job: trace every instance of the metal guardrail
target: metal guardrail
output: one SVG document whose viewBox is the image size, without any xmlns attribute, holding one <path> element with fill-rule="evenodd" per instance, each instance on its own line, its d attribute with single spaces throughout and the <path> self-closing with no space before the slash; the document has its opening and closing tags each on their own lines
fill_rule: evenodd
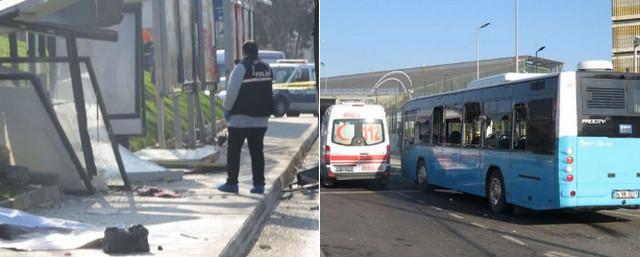
<svg viewBox="0 0 640 257">
<path fill-rule="evenodd" d="M 404 94 L 403 90 L 396 88 L 378 88 L 375 92 L 368 88 L 337 88 L 327 89 L 321 88 L 319 93 L 323 96 L 363 96 L 386 95 L 400 95 Z"/>
</svg>

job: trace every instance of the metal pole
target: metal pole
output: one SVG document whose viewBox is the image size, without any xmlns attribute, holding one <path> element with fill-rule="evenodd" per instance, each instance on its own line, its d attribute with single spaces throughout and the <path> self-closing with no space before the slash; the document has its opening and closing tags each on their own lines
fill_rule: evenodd
<svg viewBox="0 0 640 257">
<path fill-rule="evenodd" d="M 637 52 L 638 44 L 634 44 L 634 51 L 633 49 L 634 53 L 633 60 L 634 73 L 638 73 L 637 56 Z"/>
<path fill-rule="evenodd" d="M 490 25 L 491 23 L 489 22 L 487 22 L 485 23 L 476 29 L 476 79 L 479 79 L 479 36 L 480 30 Z M 446 85 L 443 85 L 443 90 L 445 86 Z"/>
<path fill-rule="evenodd" d="M 519 73 L 519 24 L 519 0 L 515 0 L 515 53 L 516 73 Z"/>
<path fill-rule="evenodd" d="M 196 102 L 195 100 L 194 93 L 196 93 L 195 89 L 193 88 L 196 86 L 191 85 L 188 93 L 187 94 L 187 107 L 188 129 L 187 148 L 195 148 L 195 138 L 196 140 L 195 132 L 195 128 L 196 124 L 195 120 L 196 116 L 194 112 Z"/>
<path fill-rule="evenodd" d="M 476 80 L 479 79 L 479 33 L 480 29 L 477 29 L 476 32 Z"/>
<path fill-rule="evenodd" d="M 538 52 L 540 51 L 536 51 L 535 56 L 535 61 L 534 65 L 535 69 L 535 73 L 539 72 L 538 71 L 537 65 L 538 59 Z"/>
<path fill-rule="evenodd" d="M 152 3 L 153 18 L 154 20 L 153 32 L 157 39 L 154 43 L 154 59 L 155 79 L 156 93 L 155 98 L 157 110 L 156 116 L 157 120 L 157 139 L 160 148 L 167 148 L 165 128 L 166 121 L 165 117 L 164 94 L 164 89 L 168 87 L 165 84 L 170 82 L 165 81 L 165 76 L 162 71 L 164 70 L 165 64 L 165 58 L 163 48 L 165 47 L 162 39 L 166 33 L 163 26 L 158 25 L 164 22 L 166 15 L 162 2 L 156 1 Z"/>
<path fill-rule="evenodd" d="M 232 69 L 234 64 L 235 52 L 235 47 L 234 32 L 235 30 L 232 22 L 231 11 L 232 6 L 230 0 L 223 0 L 223 17 L 224 35 L 225 61 L 226 73 L 225 75 L 227 84 L 229 79 L 229 75 Z"/>
<path fill-rule="evenodd" d="M 174 119 L 175 144 L 174 144 L 176 149 L 178 149 L 182 148 L 183 139 L 182 128 L 182 118 L 180 107 L 180 95 L 174 93 L 172 96 Z"/>
</svg>

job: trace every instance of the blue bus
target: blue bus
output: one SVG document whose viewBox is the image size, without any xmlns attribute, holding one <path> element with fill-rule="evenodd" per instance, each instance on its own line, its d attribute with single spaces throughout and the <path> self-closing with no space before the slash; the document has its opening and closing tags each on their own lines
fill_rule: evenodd
<svg viewBox="0 0 640 257">
<path fill-rule="evenodd" d="M 504 212 L 514 205 L 534 210 L 567 209 L 593 209 L 638 208 L 640 201 L 638 194 L 640 187 L 640 156 L 636 150 L 640 149 L 640 77 L 636 74 L 586 70 L 540 75 L 511 73 L 471 82 L 466 89 L 411 99 L 403 107 L 399 141 L 403 176 L 415 180 L 425 192 L 439 187 L 452 189 L 486 198 L 492 211 Z"/>
</svg>

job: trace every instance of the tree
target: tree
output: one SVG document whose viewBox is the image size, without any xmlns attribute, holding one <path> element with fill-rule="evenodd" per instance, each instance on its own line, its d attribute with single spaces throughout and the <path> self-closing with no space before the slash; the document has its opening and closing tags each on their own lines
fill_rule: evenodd
<svg viewBox="0 0 640 257">
<path fill-rule="evenodd" d="M 285 52 L 288 58 L 301 58 L 303 55 L 302 50 L 313 47 L 312 36 L 314 28 L 314 0 L 272 0 L 271 6 L 262 4 L 256 5 L 254 26 L 255 30 L 255 39 L 262 48 L 276 50 Z"/>
</svg>

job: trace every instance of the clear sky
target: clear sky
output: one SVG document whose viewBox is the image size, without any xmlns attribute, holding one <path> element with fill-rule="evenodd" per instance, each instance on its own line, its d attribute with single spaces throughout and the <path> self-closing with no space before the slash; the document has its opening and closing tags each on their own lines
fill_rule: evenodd
<svg viewBox="0 0 640 257">
<path fill-rule="evenodd" d="M 321 69 L 322 77 L 419 66 L 451 63 L 475 60 L 475 29 L 486 22 L 491 22 L 490 26 L 483 29 L 480 34 L 480 59 L 515 56 L 515 0 L 320 0 L 320 59 L 325 65 Z M 540 46 L 547 46 L 538 56 L 565 62 L 564 70 L 574 70 L 578 61 L 590 59 L 611 60 L 611 0 L 520 0 L 520 55 L 533 55 Z"/>
</svg>

